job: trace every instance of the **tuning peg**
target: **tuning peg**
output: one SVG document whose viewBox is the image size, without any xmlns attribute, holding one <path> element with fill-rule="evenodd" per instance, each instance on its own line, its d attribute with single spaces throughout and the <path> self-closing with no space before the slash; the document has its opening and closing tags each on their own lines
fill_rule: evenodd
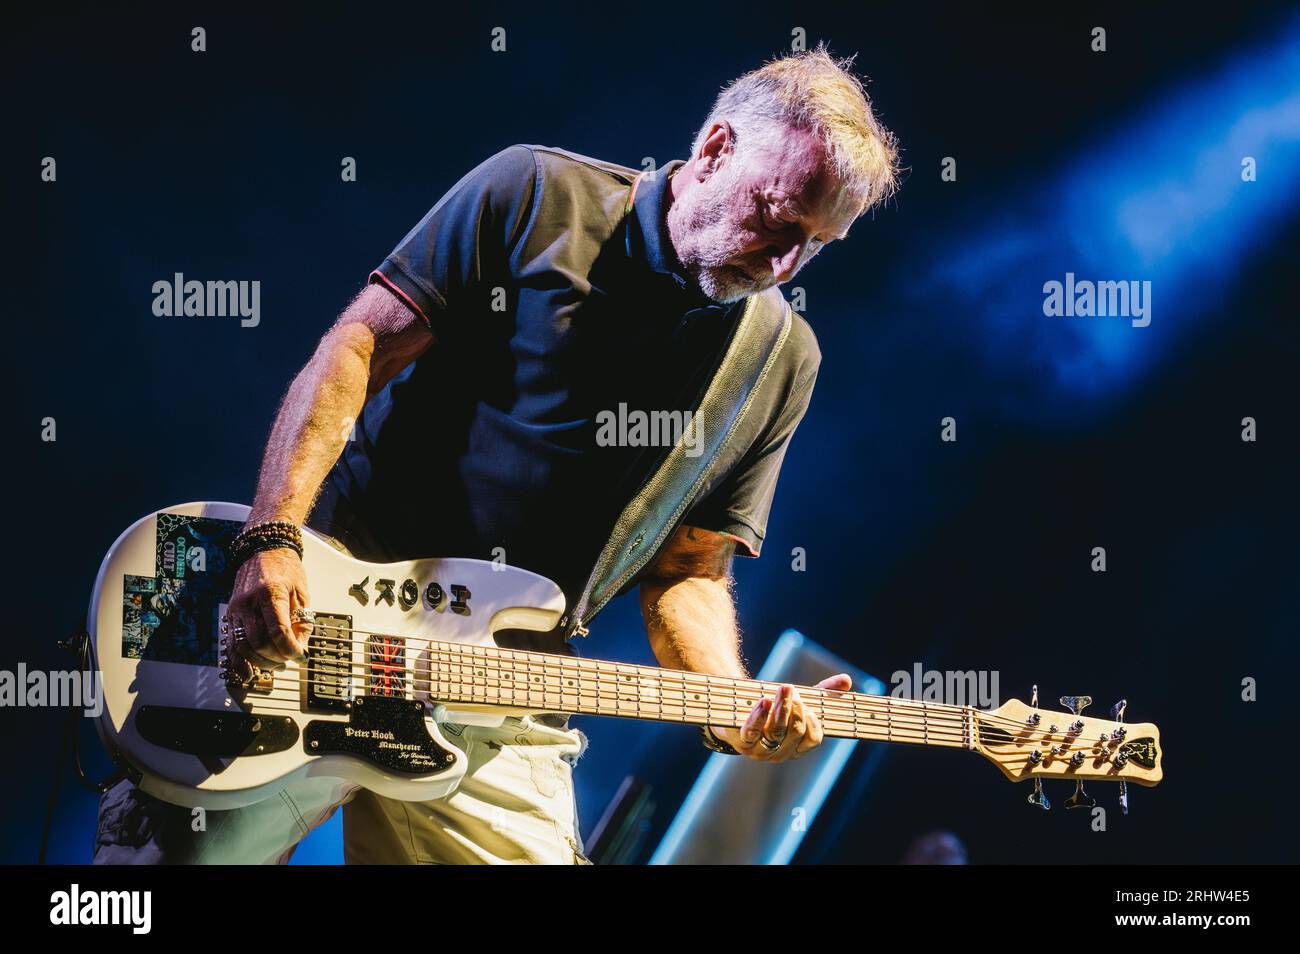
<svg viewBox="0 0 1300 954">
<path fill-rule="evenodd" d="M 1089 808 L 1094 807 L 1096 803 L 1085 791 L 1081 780 L 1076 779 L 1076 789 L 1074 794 L 1065 800 L 1066 809 L 1071 809 L 1084 807 Z M 1093 702 L 1090 696 L 1062 696 L 1059 703 L 1077 716 Z M 1083 763 L 1082 752 L 1076 752 L 1070 761 L 1075 767 Z M 1080 719 L 1071 725 L 1071 731 L 1077 732 L 1082 731 L 1083 725 Z"/>
<path fill-rule="evenodd" d="M 1060 704 L 1068 709 L 1077 716 L 1093 702 L 1091 696 L 1062 696 L 1060 699 Z"/>
<path fill-rule="evenodd" d="M 1041 714 L 1037 712 L 1033 712 L 1025 720 L 1026 725 L 1033 726 L 1037 726 L 1041 721 Z M 1036 683 L 1032 688 L 1030 707 L 1033 708 L 1038 708 L 1038 688 Z"/>
<path fill-rule="evenodd" d="M 1043 792 L 1041 778 L 1034 778 L 1034 790 L 1029 795 L 1027 800 L 1030 804 L 1045 810 L 1050 810 L 1050 803 Z"/>
<path fill-rule="evenodd" d="M 1121 726 L 1110 733 L 1109 741 L 1122 742 L 1126 735 L 1126 730 L 1122 725 L 1126 708 L 1127 704 L 1126 700 L 1122 699 L 1111 708 L 1111 718 L 1115 721 L 1122 724 Z"/>
<path fill-rule="evenodd" d="M 1119 793 L 1118 802 L 1123 814 L 1128 815 L 1128 801 L 1127 782 L 1122 780 L 1119 784 Z M 1121 699 L 1112 707 L 1111 714 L 1112 719 L 1120 723 L 1123 722 L 1127 704 L 1127 700 Z M 1115 731 L 1114 737 L 1118 742 L 1123 740 L 1123 729 Z M 1122 767 L 1122 763 L 1117 760 L 1116 764 Z"/>
<path fill-rule="evenodd" d="M 1065 800 L 1065 807 L 1069 809 L 1084 807 L 1089 808 L 1096 806 L 1096 800 L 1087 795 L 1085 791 L 1081 780 L 1076 780 L 1076 790 L 1074 794 Z"/>
</svg>

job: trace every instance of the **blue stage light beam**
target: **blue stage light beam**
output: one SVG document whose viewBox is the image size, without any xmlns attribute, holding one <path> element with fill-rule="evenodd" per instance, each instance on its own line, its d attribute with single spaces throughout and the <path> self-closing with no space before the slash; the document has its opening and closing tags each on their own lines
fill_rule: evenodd
<svg viewBox="0 0 1300 954">
<path fill-rule="evenodd" d="M 994 374 L 1030 379 L 1009 391 L 1026 414 L 1067 413 L 1063 407 L 1042 403 L 1052 397 L 1085 398 L 1071 403 L 1083 411 L 1125 391 L 1200 324 L 1221 311 L 1231 287 L 1253 255 L 1298 215 L 1300 194 L 1300 19 L 1295 19 L 1273 40 L 1238 54 L 1207 78 L 1184 86 L 1124 125 L 1057 175 L 1001 205 L 994 223 L 937 244 L 960 252 L 911 278 L 913 307 L 963 315 Z M 1065 282 L 1067 271 L 1082 281 L 1151 281 L 1150 324 L 1140 328 L 1122 317 L 1047 317 L 1043 310 L 1045 282 Z M 1242 178 L 1246 162 L 1253 161 L 1255 181 Z"/>
<path fill-rule="evenodd" d="M 781 803 L 798 804 L 804 811 L 804 825 L 795 827 L 787 816 L 752 818 L 745 837 L 754 839 L 742 849 L 746 864 L 784 865 L 790 862 L 856 747 L 858 739 L 827 738 L 818 751 L 803 757 L 818 760 L 817 768 L 801 785 L 797 796 L 792 794 Z M 754 765 L 738 757 L 716 753 L 709 756 L 704 767 L 648 863 L 654 865 L 701 861 L 686 850 L 698 848 L 696 825 L 707 825 L 706 813 L 718 810 L 721 790 L 729 773 L 756 768 L 767 773 L 772 767 Z M 816 661 L 819 672 L 847 672 L 853 677 L 855 691 L 878 695 L 885 694 L 883 682 L 847 665 L 791 628 L 782 633 L 756 678 L 763 681 L 778 682 L 789 680 L 789 673 L 798 670 L 800 655 Z"/>
</svg>

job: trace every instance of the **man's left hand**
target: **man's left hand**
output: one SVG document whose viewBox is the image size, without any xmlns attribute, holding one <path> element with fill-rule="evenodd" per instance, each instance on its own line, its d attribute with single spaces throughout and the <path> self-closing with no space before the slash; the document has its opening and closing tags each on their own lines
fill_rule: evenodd
<svg viewBox="0 0 1300 954">
<path fill-rule="evenodd" d="M 803 756 L 822 742 L 824 734 L 820 719 L 804 702 L 793 685 L 781 685 L 772 698 L 762 698 L 755 704 L 742 728 L 711 727 L 714 735 L 729 744 L 741 754 L 758 761 L 777 763 Z M 815 688 L 839 692 L 852 689 L 852 680 L 849 675 L 841 673 L 819 682 Z"/>
</svg>

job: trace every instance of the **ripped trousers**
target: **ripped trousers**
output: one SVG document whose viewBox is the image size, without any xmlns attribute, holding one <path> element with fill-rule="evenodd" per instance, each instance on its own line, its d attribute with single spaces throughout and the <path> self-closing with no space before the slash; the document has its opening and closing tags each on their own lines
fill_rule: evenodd
<svg viewBox="0 0 1300 954">
<path fill-rule="evenodd" d="M 568 716 L 560 712 L 507 718 L 499 728 L 441 723 L 443 735 L 467 757 L 467 772 L 456 791 L 441 799 L 423 802 L 400 802 L 336 780 L 310 779 L 293 782 L 278 794 L 241 809 L 204 812 L 199 826 L 193 810 L 163 802 L 123 780 L 101 796 L 94 859 L 95 864 L 285 864 L 300 841 L 342 806 L 345 862 L 357 864 L 587 864 L 578 825 L 572 773 L 588 742 L 582 731 L 567 728 Z"/>
</svg>

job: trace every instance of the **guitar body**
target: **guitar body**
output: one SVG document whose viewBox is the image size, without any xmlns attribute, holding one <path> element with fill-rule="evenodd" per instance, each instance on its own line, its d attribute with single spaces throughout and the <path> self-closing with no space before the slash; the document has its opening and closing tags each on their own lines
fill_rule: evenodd
<svg viewBox="0 0 1300 954">
<path fill-rule="evenodd" d="M 466 771 L 463 752 L 445 737 L 466 724 L 499 725 L 507 716 L 559 712 L 707 726 L 742 726 L 758 699 L 773 697 L 779 686 L 771 682 L 498 647 L 492 634 L 504 629 L 552 631 L 566 609 L 562 590 L 542 576 L 493 562 L 467 559 L 427 559 L 380 565 L 354 560 L 308 529 L 303 531 L 303 561 L 314 620 L 306 637 L 306 659 L 260 671 L 224 658 L 222 625 L 234 580 L 227 554 L 250 509 L 230 503 L 192 503 L 157 512 L 138 521 L 113 544 L 98 573 L 88 617 L 91 650 L 103 678 L 100 735 L 143 790 L 175 804 L 216 809 L 236 808 L 263 800 L 300 778 L 362 787 L 401 801 L 427 801 L 454 793 Z M 972 750 L 991 760 L 1012 781 L 1034 780 L 1033 806 L 1048 807 L 1040 785 L 1046 777 L 1076 782 L 1070 808 L 1094 804 L 1081 787 L 1085 780 L 1156 785 L 1162 777 L 1160 734 L 1155 724 L 1123 722 L 1127 701 L 1116 704 L 1108 719 L 1081 715 L 1092 700 L 1086 696 L 1061 696 L 1065 713 L 1010 699 L 996 710 L 819 688 L 801 687 L 800 695 L 818 717 L 825 736 Z"/>
<path fill-rule="evenodd" d="M 216 809 L 237 808 L 269 797 L 297 778 L 329 778 L 352 783 L 393 798 L 421 802 L 453 793 L 465 772 L 464 754 L 445 739 L 439 723 L 499 725 L 507 715 L 550 710 L 457 702 L 452 708 L 437 697 L 440 678 L 464 687 L 479 677 L 465 653 L 439 653 L 439 644 L 494 647 L 493 632 L 503 629 L 551 630 L 565 611 L 564 595 L 552 581 L 526 571 L 482 560 L 428 559 L 379 565 L 352 559 L 306 528 L 303 559 L 312 608 L 317 613 L 306 662 L 290 662 L 250 688 L 228 686 L 221 664 L 221 624 L 233 581 L 225 550 L 248 517 L 249 507 L 228 503 L 191 503 L 163 510 L 140 519 L 119 537 L 101 564 L 87 617 L 94 658 L 102 674 L 104 707 L 98 725 L 104 742 L 137 772 L 140 788 L 172 803 Z"/>
</svg>

